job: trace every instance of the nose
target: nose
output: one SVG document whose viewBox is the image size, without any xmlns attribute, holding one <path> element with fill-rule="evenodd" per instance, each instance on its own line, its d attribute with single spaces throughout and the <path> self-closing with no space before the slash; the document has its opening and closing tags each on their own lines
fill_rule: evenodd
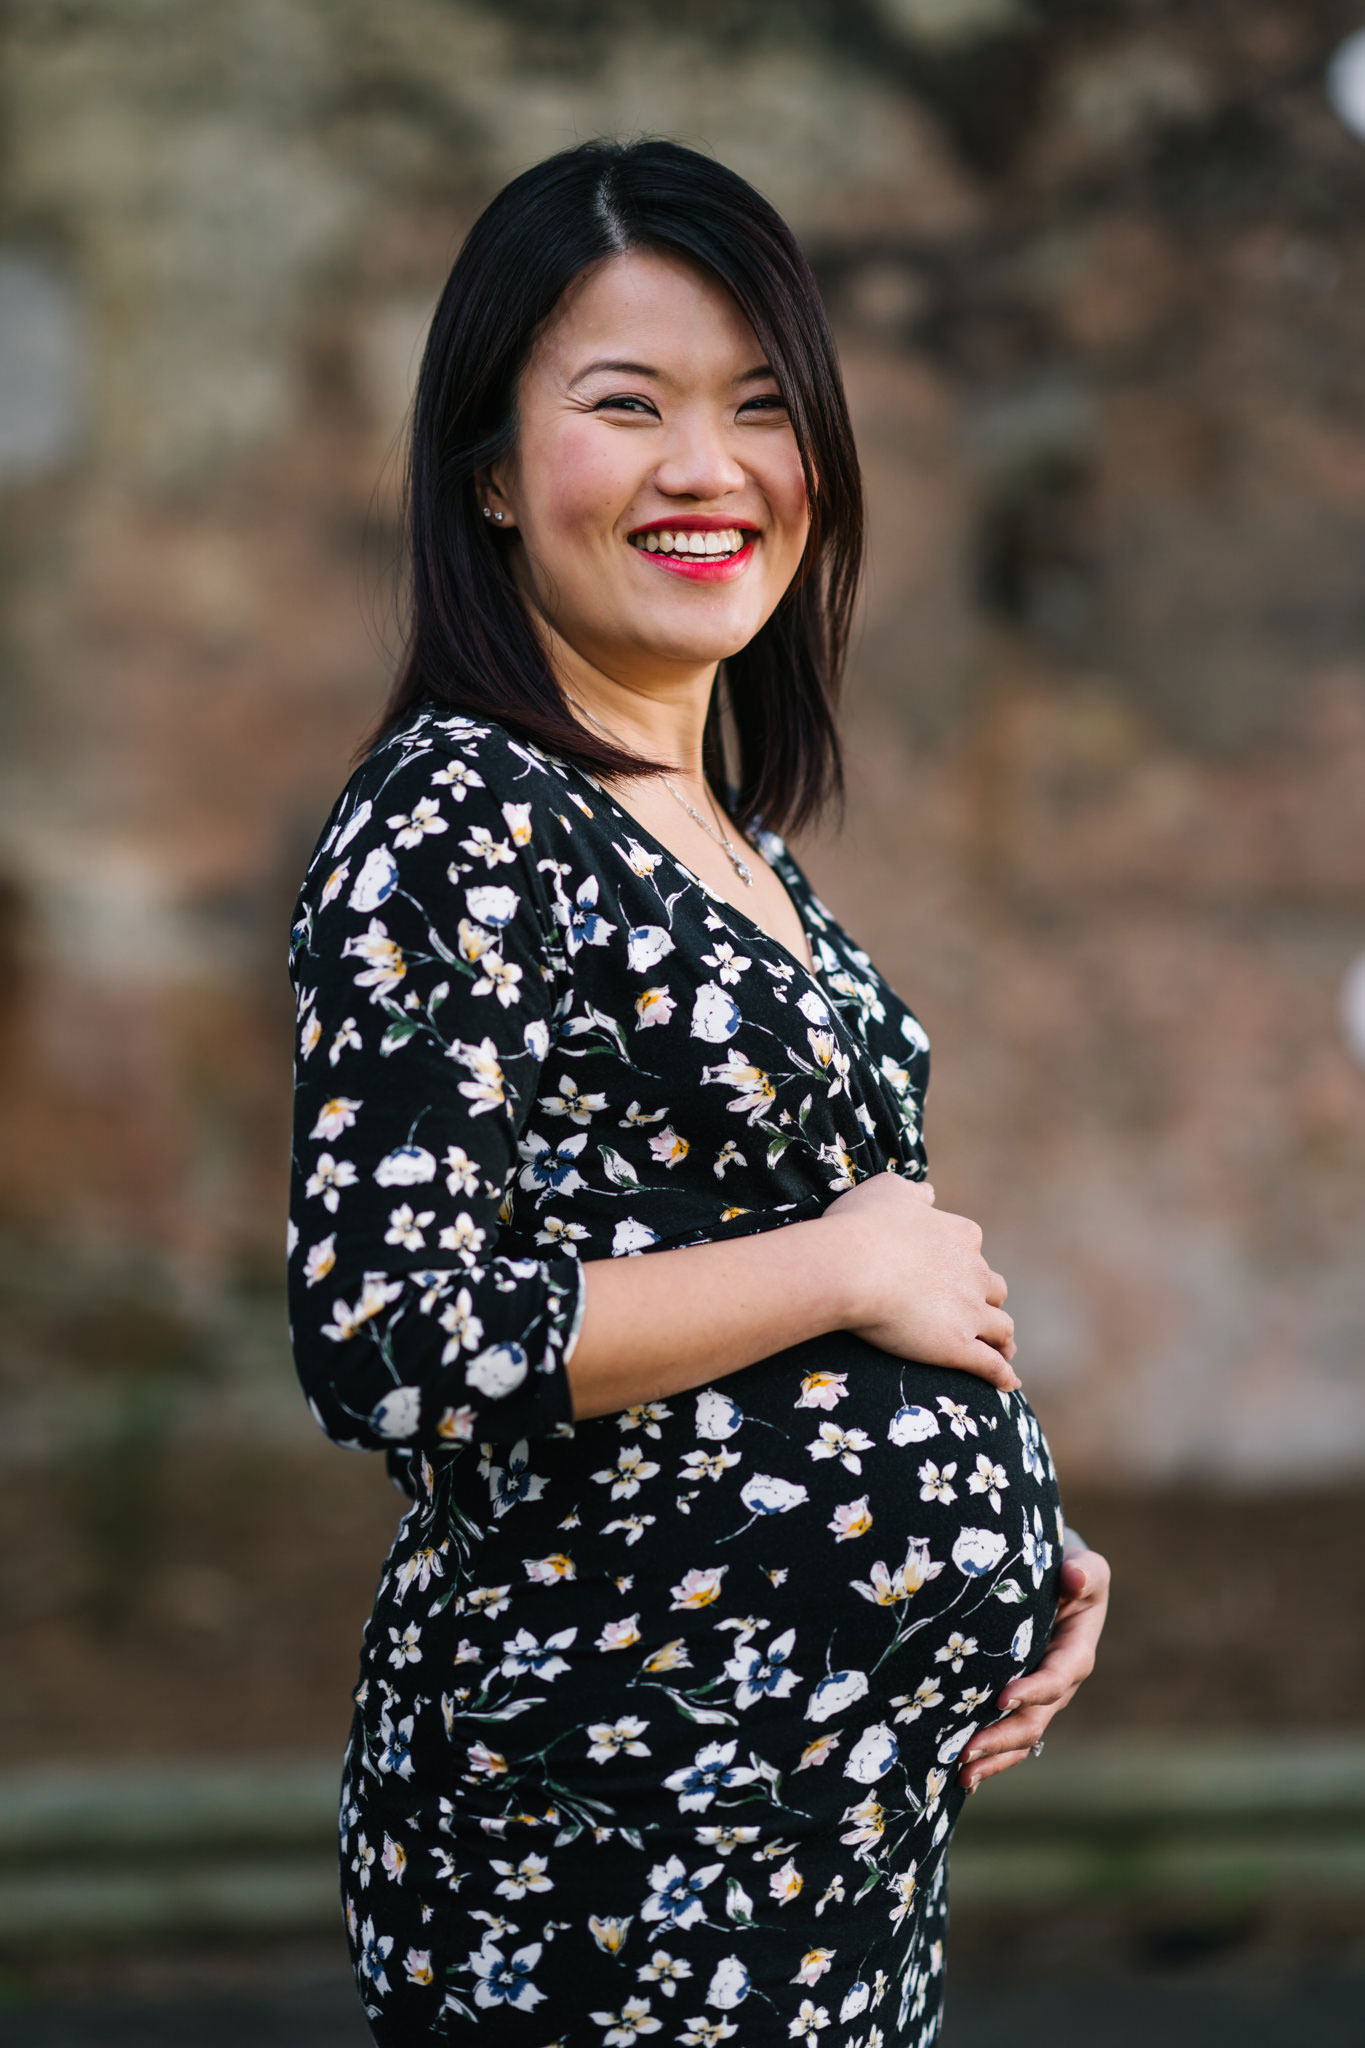
<svg viewBox="0 0 1365 2048">
<path fill-rule="evenodd" d="M 747 480 L 744 468 L 735 457 L 723 420 L 688 412 L 673 419 L 668 442 L 653 478 L 659 490 L 666 495 L 709 501 L 743 489 Z"/>
</svg>

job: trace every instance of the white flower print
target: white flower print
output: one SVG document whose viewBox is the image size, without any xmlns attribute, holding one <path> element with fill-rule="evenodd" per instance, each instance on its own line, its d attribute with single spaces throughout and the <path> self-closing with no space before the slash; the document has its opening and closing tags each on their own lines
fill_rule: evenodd
<svg viewBox="0 0 1365 2048">
<path fill-rule="evenodd" d="M 765 1114 L 776 1099 L 776 1087 L 764 1070 L 749 1062 L 737 1048 L 731 1047 L 723 1063 L 703 1069 L 702 1081 L 733 1088 L 738 1092 L 726 1107 L 733 1113 L 744 1115 L 751 1126 Z"/>
<path fill-rule="evenodd" d="M 494 1888 L 495 1893 L 513 1900 L 521 1899 L 528 1893 L 546 1892 L 553 1888 L 552 1883 L 546 1875 L 547 1863 L 544 1857 L 531 1851 L 516 1865 L 497 1859 L 490 1859 L 490 1867 L 500 1875 L 500 1881 Z"/>
<path fill-rule="evenodd" d="M 976 1639 L 954 1631 L 943 1646 L 935 1654 L 935 1661 L 941 1663 L 948 1662 L 955 1673 L 961 1673 L 965 1659 L 976 1654 L 978 1647 Z"/>
<path fill-rule="evenodd" d="M 735 2026 L 725 2019 L 714 2020 L 704 2015 L 689 2018 L 686 2031 L 678 2037 L 684 2048 L 720 2048 L 720 2044 L 734 2037 L 738 2030 Z"/>
<path fill-rule="evenodd" d="M 603 2036 L 603 2048 L 624 2048 L 644 2035 L 661 2031 L 662 2022 L 651 2016 L 648 1999 L 628 1998 L 617 2015 L 600 2010 L 590 2015 L 594 2022 L 607 2028 Z"/>
<path fill-rule="evenodd" d="M 680 1478 L 690 1481 L 698 1481 L 703 1478 L 715 1481 L 720 1479 L 725 1471 L 743 1462 L 738 1454 L 722 1450 L 705 1451 L 699 1450 L 685 1454 Z"/>
<path fill-rule="evenodd" d="M 854 1502 L 836 1506 L 828 1527 L 839 1542 L 853 1540 L 867 1533 L 872 1526 L 873 1518 L 868 1496 L 864 1495 Z"/>
<path fill-rule="evenodd" d="M 406 1144 L 391 1151 L 375 1166 L 373 1177 L 377 1184 L 384 1187 L 420 1185 L 432 1180 L 436 1175 L 437 1164 L 433 1155 L 423 1147 L 413 1144 Z"/>
<path fill-rule="evenodd" d="M 946 1505 L 957 1499 L 957 1492 L 950 1482 L 957 1473 L 957 1462 L 946 1462 L 941 1468 L 930 1460 L 919 1466 L 918 1475 L 921 1483 L 920 1498 L 924 1502 L 937 1501 Z"/>
<path fill-rule="evenodd" d="M 858 1669 L 831 1673 L 817 1685 L 805 1710 L 806 1718 L 822 1722 L 844 1711 L 848 1706 L 867 1694 L 869 1687 L 868 1675 Z"/>
<path fill-rule="evenodd" d="M 522 978 L 522 970 L 518 964 L 506 962 L 498 952 L 489 949 L 480 960 L 481 973 L 472 983 L 471 993 L 476 997 L 492 994 L 504 1008 L 520 1000 L 519 984 Z"/>
<path fill-rule="evenodd" d="M 402 1204 L 390 1212 L 388 1229 L 385 1234 L 384 1242 L 399 1245 L 408 1250 L 420 1250 L 425 1243 L 425 1231 L 434 1220 L 435 1212 L 430 1210 L 415 1213 L 410 1204 Z"/>
<path fill-rule="evenodd" d="M 463 1147 L 451 1145 L 444 1155 L 443 1163 L 446 1169 L 446 1189 L 452 1196 L 472 1198 L 477 1194 L 479 1183 L 478 1169 Z"/>
<path fill-rule="evenodd" d="M 897 1605 L 918 1593 L 926 1583 L 938 1577 L 944 1569 L 942 1562 L 931 1560 L 927 1539 L 911 1538 L 904 1563 L 893 1574 L 881 1559 L 872 1565 L 869 1582 L 851 1581 L 851 1585 L 863 1598 L 875 1604 L 885 1606 Z"/>
<path fill-rule="evenodd" d="M 404 849 L 418 846 L 425 835 L 443 833 L 448 829 L 446 821 L 441 817 L 437 800 L 428 797 L 419 800 L 408 815 L 397 814 L 388 817 L 387 824 L 395 834 L 395 845 Z"/>
<path fill-rule="evenodd" d="M 975 1436 L 979 1433 L 976 1420 L 964 1404 L 957 1403 L 944 1396 L 938 1396 L 937 1404 L 953 1434 L 963 1441 L 968 1434 Z"/>
<path fill-rule="evenodd" d="M 636 997 L 634 1005 L 638 1029 L 648 1028 L 667 1024 L 671 1019 L 677 1006 L 676 1000 L 665 987 L 651 987 L 644 990 Z"/>
<path fill-rule="evenodd" d="M 660 1163 L 671 1170 L 682 1162 L 690 1148 L 689 1141 L 677 1133 L 669 1126 L 665 1126 L 664 1130 L 650 1138 L 649 1144 L 652 1155 Z"/>
<path fill-rule="evenodd" d="M 605 1623 L 598 1636 L 595 1646 L 599 1651 L 609 1651 L 633 1647 L 641 1641 L 638 1612 L 618 1621 Z"/>
<path fill-rule="evenodd" d="M 617 1955 L 624 1943 L 634 1919 L 633 1915 L 619 1917 L 603 1916 L 589 1915 L 587 1924 L 596 1946 L 606 1954 Z"/>
<path fill-rule="evenodd" d="M 403 1292 L 402 1283 L 367 1280 L 355 1305 L 350 1307 L 342 1300 L 333 1301 L 332 1322 L 323 1324 L 321 1333 L 332 1342 L 349 1341 Z"/>
<path fill-rule="evenodd" d="M 471 790 L 484 787 L 483 778 L 472 767 L 462 760 L 452 759 L 433 772 L 431 780 L 448 788 L 456 801 L 463 802 Z"/>
<path fill-rule="evenodd" d="M 998 1513 L 1001 1509 L 1001 1494 L 1010 1484 L 1003 1465 L 993 1461 L 987 1452 L 978 1453 L 976 1468 L 968 1477 L 968 1488 L 972 1494 L 986 1494 L 993 1510 Z"/>
<path fill-rule="evenodd" d="M 610 1486 L 612 1500 L 633 1497 L 640 1489 L 641 1484 L 657 1475 L 661 1468 L 657 1462 L 646 1459 L 642 1450 L 636 1444 L 621 1447 L 615 1466 L 596 1471 L 592 1476 L 597 1483 Z"/>
<path fill-rule="evenodd" d="M 337 1065 L 344 1051 L 351 1049 L 363 1050 L 363 1040 L 356 1026 L 356 1019 L 347 1016 L 337 1028 L 328 1052 L 328 1062 L 333 1068 Z"/>
<path fill-rule="evenodd" d="M 732 986 L 739 982 L 740 978 L 752 963 L 750 959 L 739 952 L 727 942 L 718 942 L 711 953 L 702 955 L 703 962 L 717 971 L 721 986 Z"/>
<path fill-rule="evenodd" d="M 777 1905 L 786 1906 L 795 1901 L 804 1885 L 804 1878 L 792 1860 L 788 1859 L 769 1879 L 769 1893 Z"/>
<path fill-rule="evenodd" d="M 952 1561 L 959 1570 L 969 1576 L 979 1576 L 991 1570 L 1004 1556 L 1008 1546 L 1004 1535 L 996 1531 L 965 1528 L 957 1536 L 952 1549 Z"/>
<path fill-rule="evenodd" d="M 920 1681 L 913 1695 L 901 1695 L 891 1702 L 899 1709 L 895 1717 L 897 1722 L 911 1722 L 919 1718 L 923 1713 L 943 1704 L 944 1696 L 935 1678 L 931 1676 Z"/>
<path fill-rule="evenodd" d="M 450 1049 L 451 1055 L 466 1067 L 472 1078 L 458 1083 L 458 1092 L 470 1100 L 470 1115 L 486 1113 L 503 1106 L 505 1099 L 505 1079 L 493 1040 L 486 1037 L 478 1044 L 456 1042 Z"/>
<path fill-rule="evenodd" d="M 873 1439 L 861 1428 L 846 1429 L 833 1422 L 821 1423 L 817 1438 L 808 1445 L 808 1453 L 814 1460 L 838 1459 L 844 1469 L 856 1475 L 862 1472 L 861 1453 L 872 1448 Z"/>
<path fill-rule="evenodd" d="M 586 1126 L 594 1114 L 605 1108 L 606 1098 L 602 1093 L 584 1092 L 572 1078 L 566 1075 L 560 1075 L 556 1093 L 539 1097 L 539 1106 L 551 1114 L 564 1116 L 574 1123 Z"/>
<path fill-rule="evenodd" d="M 652 1753 L 642 1738 L 649 1724 L 637 1716 L 626 1715 L 613 1724 L 599 1723 L 589 1726 L 587 1732 L 589 1739 L 588 1755 L 597 1763 L 606 1763 L 621 1755 L 647 1756 Z"/>
<path fill-rule="evenodd" d="M 344 1096 L 337 1096 L 324 1103 L 319 1110 L 309 1136 L 315 1139 L 334 1140 L 355 1123 L 358 1113 L 363 1106 L 361 1102 Z"/>
<path fill-rule="evenodd" d="M 635 1975 L 642 1981 L 658 1985 L 660 1992 L 667 1997 L 675 1996 L 678 1984 L 693 1976 L 691 1964 L 682 1958 L 676 1958 L 667 1951 L 656 1948 L 647 1963 L 639 1966 Z"/>
<path fill-rule="evenodd" d="M 359 912 L 372 912 L 388 900 L 397 886 L 398 872 L 397 862 L 388 847 L 374 847 L 367 855 L 348 898 L 349 908 Z"/>
<path fill-rule="evenodd" d="M 327 1277 L 335 1265 L 335 1234 L 332 1233 L 311 1247 L 306 1254 L 304 1268 L 306 1284 L 311 1287 Z"/>
<path fill-rule="evenodd" d="M 311 1198 L 321 1197 L 324 1206 L 332 1215 L 338 1212 L 342 1192 L 358 1183 L 358 1176 L 354 1166 L 350 1161 L 336 1160 L 331 1153 L 322 1153 L 318 1158 L 306 1184 L 306 1193 Z"/>
<path fill-rule="evenodd" d="M 390 994 L 399 987 L 408 970 L 402 950 L 389 936 L 386 925 L 380 919 L 372 919 L 366 933 L 347 940 L 343 948 L 343 957 L 358 957 L 366 963 L 364 970 L 355 976 L 355 985 L 371 989 L 371 1001 Z"/>
<path fill-rule="evenodd" d="M 796 1404 L 797 1408 L 831 1410 L 848 1395 L 847 1373 L 816 1371 L 802 1377 L 800 1394 Z"/>
<path fill-rule="evenodd" d="M 889 1440 L 900 1447 L 925 1440 L 939 1434 L 939 1422 L 930 1410 L 916 1405 L 902 1405 L 892 1419 L 888 1429 Z"/>
<path fill-rule="evenodd" d="M 685 1572 L 680 1583 L 672 1588 L 671 1607 L 675 1609 L 699 1608 L 712 1604 L 720 1595 L 723 1577 L 728 1567 L 723 1566 L 691 1569 Z"/>
</svg>

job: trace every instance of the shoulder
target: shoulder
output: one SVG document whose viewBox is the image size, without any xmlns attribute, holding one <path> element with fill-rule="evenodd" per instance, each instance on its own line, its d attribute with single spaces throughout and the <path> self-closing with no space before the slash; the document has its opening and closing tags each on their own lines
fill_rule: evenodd
<svg viewBox="0 0 1365 2048">
<path fill-rule="evenodd" d="M 510 862 L 547 849 L 560 834 L 565 813 L 586 808 L 564 763 L 494 722 L 422 708 L 414 711 L 376 745 L 355 768 L 333 806 L 310 860 L 306 884 L 344 864 L 350 877 L 368 859 L 383 867 L 409 854 L 405 866 L 418 869 L 440 854 L 448 862 L 466 838 L 474 845 L 464 850 Z"/>
<path fill-rule="evenodd" d="M 570 817 L 581 803 L 564 764 L 493 722 L 423 708 L 414 711 L 376 745 L 355 768 L 333 806 L 313 851 L 301 889 L 294 922 L 295 947 L 312 936 L 315 918 L 334 903 L 363 916 L 391 911 L 400 897 L 424 904 L 432 915 L 448 916 L 453 891 L 504 901 L 514 892 L 548 924 L 553 923 L 541 863 L 553 861 Z"/>
</svg>

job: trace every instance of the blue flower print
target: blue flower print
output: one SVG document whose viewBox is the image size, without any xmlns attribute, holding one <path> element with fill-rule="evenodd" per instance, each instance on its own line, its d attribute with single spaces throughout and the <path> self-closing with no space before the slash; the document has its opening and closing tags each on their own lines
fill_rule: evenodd
<svg viewBox="0 0 1365 2048">
<path fill-rule="evenodd" d="M 669 1774 L 664 1780 L 665 1786 L 679 1794 L 679 1810 L 683 1812 L 706 1811 L 719 1791 L 752 1784 L 759 1775 L 755 1770 L 734 1765 L 737 1742 L 705 1744 L 697 1753 L 694 1763 Z"/>
<path fill-rule="evenodd" d="M 665 1863 L 653 1866 L 649 1874 L 649 1882 L 653 1888 L 642 1909 L 643 1920 L 661 1923 L 676 1930 L 685 1930 L 705 1917 L 705 1906 L 700 1893 L 724 1871 L 721 1863 L 705 1867 L 689 1877 L 680 1858 L 672 1855 Z"/>
<path fill-rule="evenodd" d="M 575 1161 L 587 1143 L 587 1133 L 581 1131 L 554 1144 L 529 1131 L 520 1142 L 519 1151 L 526 1162 L 519 1177 L 522 1187 L 537 1191 L 538 1204 L 552 1194 L 567 1195 L 584 1186 L 585 1182 L 576 1169 Z"/>
<path fill-rule="evenodd" d="M 393 1772 L 405 1780 L 413 1776 L 413 1765 L 410 1753 L 410 1747 L 414 1728 L 414 1715 L 409 1715 L 396 1722 L 392 1718 L 390 1711 L 386 1706 L 381 1716 L 380 1733 L 384 1745 L 378 1761 L 378 1768 L 383 1773 Z"/>
<path fill-rule="evenodd" d="M 736 1706 L 744 1710 L 766 1697 L 785 1698 L 799 1682 L 799 1675 L 787 1664 L 796 1639 L 794 1629 L 789 1629 L 771 1642 L 766 1656 L 749 1642 L 737 1645 L 734 1655 L 725 1667 L 726 1675 L 738 1681 L 735 1697 Z"/>
<path fill-rule="evenodd" d="M 386 1995 L 389 1989 L 385 1968 L 385 1962 L 395 1946 L 392 1935 L 377 1936 L 372 1918 L 367 1918 L 361 1928 L 359 1948 L 359 1968 L 377 1994 Z"/>
<path fill-rule="evenodd" d="M 533 1943 L 516 1950 L 509 1960 L 487 1939 L 482 1949 L 470 1956 L 469 1966 L 479 1980 L 474 1993 L 475 2003 L 485 2009 L 507 2004 L 518 2010 L 530 2011 L 546 1996 L 529 1980 L 540 1959 L 543 1943 Z"/>
<path fill-rule="evenodd" d="M 599 946 L 605 945 L 616 926 L 601 915 L 596 908 L 599 896 L 599 882 L 596 874 L 589 874 L 580 884 L 568 913 L 566 927 L 566 946 L 571 957 L 584 945 Z"/>
</svg>

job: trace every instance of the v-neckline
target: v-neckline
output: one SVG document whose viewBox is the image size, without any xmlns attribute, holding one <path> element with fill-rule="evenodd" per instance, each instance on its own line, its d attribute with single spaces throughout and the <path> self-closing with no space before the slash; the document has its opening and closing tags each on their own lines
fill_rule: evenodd
<svg viewBox="0 0 1365 2048">
<path fill-rule="evenodd" d="M 701 889 L 709 900 L 730 912 L 789 960 L 815 984 L 820 987 L 820 974 L 814 936 L 795 894 L 761 846 L 752 848 L 776 876 L 791 904 L 810 949 L 811 963 L 803 962 L 794 952 L 739 906 L 717 892 L 689 867 L 671 848 L 616 801 L 603 784 L 577 763 L 565 762 L 580 774 L 626 825 L 636 830 L 671 863 L 678 872 Z"/>
</svg>

